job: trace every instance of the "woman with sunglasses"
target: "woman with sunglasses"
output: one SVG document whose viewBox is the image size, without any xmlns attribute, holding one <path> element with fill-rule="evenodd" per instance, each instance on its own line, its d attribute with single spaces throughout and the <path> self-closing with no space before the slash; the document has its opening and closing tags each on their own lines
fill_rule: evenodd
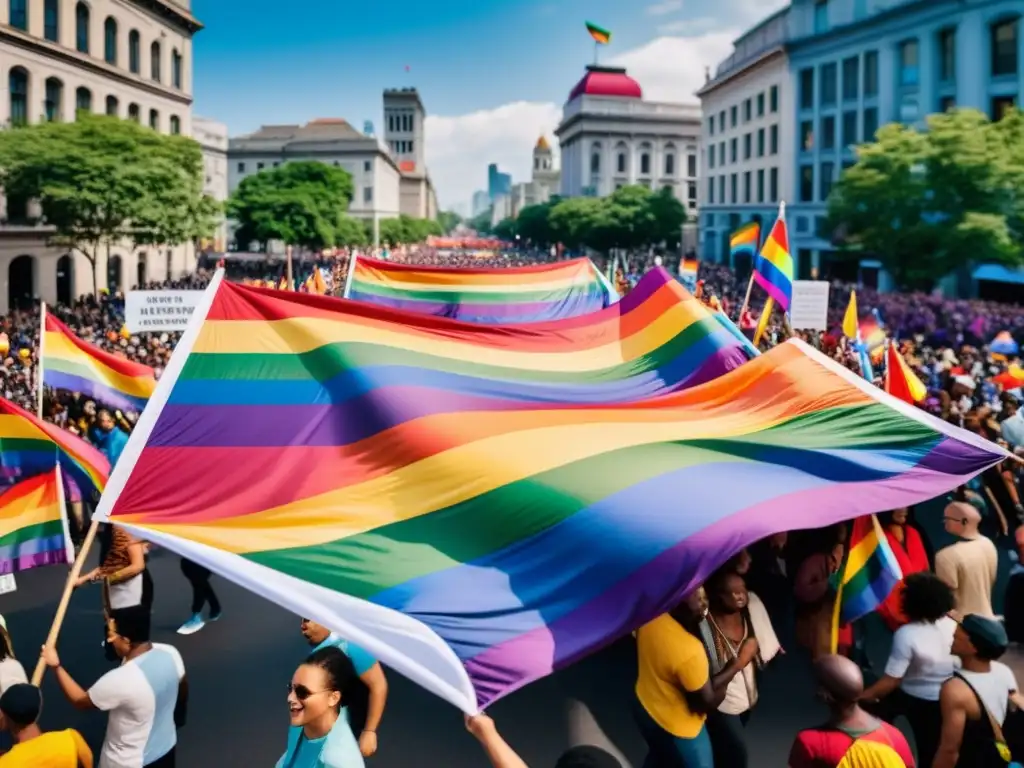
<svg viewBox="0 0 1024 768">
<path fill-rule="evenodd" d="M 364 768 L 364 761 L 355 737 L 345 718 L 339 717 L 345 702 L 345 693 L 356 680 L 355 670 L 349 658 L 336 647 L 330 646 L 315 651 L 297 669 L 289 686 L 287 698 L 291 723 L 286 750 L 277 763 L 275 768 Z"/>
</svg>

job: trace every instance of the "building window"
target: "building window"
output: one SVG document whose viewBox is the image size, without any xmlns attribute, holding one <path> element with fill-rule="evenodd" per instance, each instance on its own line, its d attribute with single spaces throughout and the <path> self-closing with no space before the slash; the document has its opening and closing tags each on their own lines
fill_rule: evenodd
<svg viewBox="0 0 1024 768">
<path fill-rule="evenodd" d="M 721 110 L 719 114 L 719 131 L 724 132 L 726 128 L 726 114 L 725 110 Z"/>
<path fill-rule="evenodd" d="M 752 102 L 750 98 L 747 98 L 744 102 L 743 106 L 744 122 L 749 122 L 752 118 Z"/>
<path fill-rule="evenodd" d="M 844 101 L 852 101 L 858 99 L 859 69 L 859 59 L 856 57 L 851 57 L 844 60 L 842 66 L 842 97 Z"/>
<path fill-rule="evenodd" d="M 371 204 L 373 201 L 373 187 L 368 186 L 363 188 L 363 204 Z"/>
<path fill-rule="evenodd" d="M 112 17 L 107 17 L 104 23 L 104 59 L 108 64 L 117 65 L 117 21 Z"/>
<path fill-rule="evenodd" d="M 757 117 L 763 117 L 765 113 L 765 95 L 763 91 L 756 96 L 757 102 Z"/>
<path fill-rule="evenodd" d="M 246 167 L 244 162 L 238 162 L 237 167 L 237 172 L 241 174 L 241 173 L 245 173 Z"/>
<path fill-rule="evenodd" d="M 28 31 L 28 0 L 10 0 L 9 5 L 9 25 L 23 31 Z"/>
<path fill-rule="evenodd" d="M 169 122 L 169 130 L 172 135 L 178 135 L 181 133 L 180 118 L 176 116 L 171 116 Z"/>
<path fill-rule="evenodd" d="M 764 203 L 765 189 L 765 173 L 764 169 L 759 169 L 757 172 L 757 203 Z"/>
<path fill-rule="evenodd" d="M 140 74 L 140 33 L 136 30 L 131 30 L 129 34 L 128 41 L 129 69 L 132 74 Z"/>
<path fill-rule="evenodd" d="M 814 68 L 806 68 L 800 71 L 800 109 L 812 109 L 814 105 Z"/>
<path fill-rule="evenodd" d="M 834 106 L 837 101 L 837 66 L 834 62 L 821 66 L 820 79 L 820 95 L 821 105 L 827 107 Z"/>
<path fill-rule="evenodd" d="M 263 162 L 258 162 L 257 165 L 257 172 L 261 171 L 264 169 L 265 165 Z"/>
<path fill-rule="evenodd" d="M 863 140 L 873 142 L 878 129 L 878 108 L 872 107 L 864 110 Z"/>
<path fill-rule="evenodd" d="M 80 87 L 76 91 L 76 111 L 84 111 L 91 112 L 92 108 L 92 93 L 88 88 Z"/>
<path fill-rule="evenodd" d="M 752 133 L 748 133 L 743 136 L 744 152 L 744 159 L 750 159 L 752 154 Z"/>
<path fill-rule="evenodd" d="M 76 27 L 76 49 L 80 52 L 85 53 L 89 53 L 90 47 L 89 33 L 90 17 L 90 11 L 88 6 L 83 2 L 78 2 L 75 9 Z"/>
<path fill-rule="evenodd" d="M 939 113 L 946 113 L 956 108 L 956 101 L 954 96 L 945 96 L 940 98 L 939 103 Z"/>
<path fill-rule="evenodd" d="M 738 174 L 733 172 L 730 176 L 730 201 L 732 204 L 736 204 L 738 200 Z"/>
<path fill-rule="evenodd" d="M 814 132 L 813 121 L 807 120 L 800 123 L 800 145 L 801 151 L 808 152 L 813 151 L 814 145 Z"/>
<path fill-rule="evenodd" d="M 44 38 L 49 41 L 54 42 L 59 42 L 60 16 L 59 0 L 45 0 L 44 7 Z"/>
<path fill-rule="evenodd" d="M 902 86 L 918 86 L 919 78 L 918 64 L 919 58 L 919 48 L 917 39 L 907 40 L 899 44 L 899 84 Z"/>
<path fill-rule="evenodd" d="M 858 116 L 856 111 L 848 111 L 843 113 L 842 122 L 842 134 L 841 141 L 843 148 L 848 148 L 858 143 L 857 134 L 857 122 Z"/>
<path fill-rule="evenodd" d="M 109 116 L 119 116 L 119 102 L 116 96 L 108 95 L 105 101 L 105 114 Z"/>
<path fill-rule="evenodd" d="M 744 191 L 744 203 L 749 204 L 752 199 L 752 175 L 750 171 L 744 173 L 743 181 Z"/>
<path fill-rule="evenodd" d="M 821 119 L 820 140 L 822 150 L 834 150 L 835 146 L 835 133 L 836 125 L 834 116 L 826 116 Z"/>
<path fill-rule="evenodd" d="M 779 108 L 779 90 L 777 85 L 772 85 L 769 90 L 769 111 L 772 113 L 777 113 Z"/>
<path fill-rule="evenodd" d="M 826 32 L 829 26 L 828 4 L 828 0 L 817 0 L 814 6 L 814 32 L 818 34 Z"/>
<path fill-rule="evenodd" d="M 725 175 L 719 176 L 719 203 L 723 205 L 726 201 L 726 197 L 725 190 L 726 179 Z"/>
<path fill-rule="evenodd" d="M 708 202 L 713 204 L 715 201 L 715 193 L 714 178 L 708 178 Z"/>
<path fill-rule="evenodd" d="M 812 165 L 802 165 L 800 168 L 800 202 L 813 202 L 814 173 L 814 169 Z"/>
<path fill-rule="evenodd" d="M 992 59 L 991 63 L 992 77 L 1017 75 L 1019 63 L 1019 19 L 1008 19 L 993 24 L 991 28 L 991 43 Z"/>
<path fill-rule="evenodd" d="M 156 82 L 161 82 L 161 47 L 159 41 L 154 41 L 151 45 L 151 79 Z"/>
<path fill-rule="evenodd" d="M 177 49 L 173 49 L 172 52 L 171 62 L 172 70 L 172 86 L 177 89 L 182 89 L 182 57 Z"/>
<path fill-rule="evenodd" d="M 737 126 L 738 122 L 738 107 L 734 105 L 730 109 L 730 125 L 733 129 Z"/>
<path fill-rule="evenodd" d="M 694 179 L 697 175 L 697 157 L 694 153 L 687 156 L 687 176 Z"/>
<path fill-rule="evenodd" d="M 642 152 L 640 156 L 640 174 L 646 176 L 650 174 L 650 169 L 651 165 L 650 160 L 650 154 L 647 152 Z"/>
<path fill-rule="evenodd" d="M 719 165 L 721 166 L 725 165 L 726 161 L 726 146 L 724 141 L 719 143 Z"/>
<path fill-rule="evenodd" d="M 734 138 L 730 140 L 730 162 L 734 163 L 738 162 L 738 138 Z"/>
<path fill-rule="evenodd" d="M 136 122 L 140 122 L 141 116 L 141 111 L 139 105 L 135 103 L 130 103 L 128 109 L 128 118 Z"/>
<path fill-rule="evenodd" d="M 364 173 L 372 173 L 372 160 L 365 160 L 363 165 L 364 169 Z"/>
<path fill-rule="evenodd" d="M 715 121 L 713 116 L 707 120 L 708 131 L 710 136 L 713 136 L 715 132 L 714 127 Z"/>
<path fill-rule="evenodd" d="M 715 166 L 715 157 L 716 153 L 713 145 L 708 148 L 707 159 L 708 157 L 708 167 L 712 170 Z"/>
<path fill-rule="evenodd" d="M 675 155 L 670 153 L 665 155 L 664 170 L 664 176 L 673 176 L 675 173 Z"/>
<path fill-rule="evenodd" d="M 149 113 L 149 124 L 150 128 L 154 130 L 158 130 L 159 126 L 159 114 L 157 110 L 151 109 Z"/>
<path fill-rule="evenodd" d="M 877 97 L 878 93 L 878 56 L 877 51 L 869 51 L 864 54 L 864 85 L 863 89 L 865 98 Z"/>
<path fill-rule="evenodd" d="M 616 171 L 619 174 L 625 174 L 627 166 L 627 160 L 626 153 L 620 151 L 617 155 L 616 164 L 617 162 Z"/>
<path fill-rule="evenodd" d="M 46 120 L 52 122 L 60 121 L 62 118 L 62 108 L 64 87 L 62 81 L 55 77 L 50 77 L 45 82 L 45 99 L 44 108 Z"/>
<path fill-rule="evenodd" d="M 765 153 L 766 140 L 765 129 L 762 128 L 757 131 L 757 157 L 763 157 Z"/>
<path fill-rule="evenodd" d="M 769 129 L 769 154 L 774 155 L 778 154 L 779 138 L 779 134 L 778 125 L 772 125 Z"/>
<path fill-rule="evenodd" d="M 820 200 L 823 202 L 827 201 L 833 185 L 833 180 L 835 165 L 831 162 L 823 162 L 820 167 Z"/>
<path fill-rule="evenodd" d="M 1015 107 L 1015 98 L 1012 96 L 997 96 L 992 99 L 991 120 L 996 121 L 1001 120 L 1007 113 Z"/>
<path fill-rule="evenodd" d="M 938 34 L 939 82 L 951 82 L 955 81 L 956 70 L 955 49 L 955 29 L 951 28 L 941 30 Z"/>
<path fill-rule="evenodd" d="M 590 161 L 590 170 L 591 174 L 599 174 L 601 166 L 600 145 L 595 145 L 592 150 Z"/>
<path fill-rule="evenodd" d="M 697 186 L 696 182 L 691 181 L 687 183 L 687 199 L 690 207 L 695 209 L 697 201 Z M 672 189 L 672 185 L 666 185 L 666 189 Z"/>
<path fill-rule="evenodd" d="M 778 168 L 774 167 L 769 170 L 769 198 L 768 202 L 773 203 L 778 202 Z"/>
</svg>

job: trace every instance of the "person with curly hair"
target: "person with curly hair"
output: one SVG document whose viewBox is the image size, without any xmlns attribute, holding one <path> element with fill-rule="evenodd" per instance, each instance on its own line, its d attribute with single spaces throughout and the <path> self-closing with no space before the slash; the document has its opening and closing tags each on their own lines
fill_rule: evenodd
<svg viewBox="0 0 1024 768">
<path fill-rule="evenodd" d="M 953 637 L 958 623 L 949 615 L 955 606 L 952 589 L 940 578 L 929 572 L 919 572 L 906 577 L 902 597 L 902 612 L 909 622 L 894 632 L 892 648 L 883 676 L 862 694 L 861 701 L 875 703 L 897 692 L 896 709 L 907 718 L 913 732 L 917 749 L 918 765 L 931 767 L 940 739 L 942 718 L 939 701 L 941 687 L 953 674 L 956 668 L 956 660 L 952 654 Z"/>
</svg>

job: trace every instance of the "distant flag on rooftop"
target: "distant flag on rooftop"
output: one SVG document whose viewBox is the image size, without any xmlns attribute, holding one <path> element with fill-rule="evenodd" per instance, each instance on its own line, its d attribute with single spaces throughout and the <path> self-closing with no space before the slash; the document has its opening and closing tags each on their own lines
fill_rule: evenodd
<svg viewBox="0 0 1024 768">
<path fill-rule="evenodd" d="M 586 24 L 586 29 L 593 39 L 600 45 L 609 45 L 611 37 L 611 32 L 589 21 Z"/>
</svg>

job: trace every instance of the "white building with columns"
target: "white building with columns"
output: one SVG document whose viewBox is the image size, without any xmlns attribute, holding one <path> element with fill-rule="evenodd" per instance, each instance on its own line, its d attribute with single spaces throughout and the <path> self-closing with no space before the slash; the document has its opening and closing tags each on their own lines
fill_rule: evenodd
<svg viewBox="0 0 1024 768">
<path fill-rule="evenodd" d="M 555 131 L 561 150 L 561 195 L 565 197 L 582 196 L 605 197 L 621 186 L 637 184 L 653 189 L 670 188 L 692 216 L 696 215 L 698 196 L 698 152 L 701 129 L 701 113 L 698 105 L 645 101 L 639 84 L 628 76 L 625 69 L 592 65 L 571 92 L 563 110 L 562 120 Z"/>
<path fill-rule="evenodd" d="M 11 0 L 0 4 L 0 60 L 8 89 L 0 102 L 0 124 L 6 127 L 49 120 L 70 120 L 81 109 L 135 119 L 163 132 L 191 135 L 192 83 L 192 36 L 203 27 L 191 14 L 189 0 Z M 51 230 L 42 221 L 38 204 L 4 197 L 0 205 L 0 272 L 6 283 L 0 294 L 0 313 L 36 300 L 67 302 L 92 290 L 92 267 L 83 255 L 48 245 Z M 117 244 L 98 256 L 98 286 L 113 291 L 126 289 L 138 283 L 182 275 L 194 267 L 194 250 L 191 244 L 172 248 L 145 248 L 133 252 L 130 246 Z"/>
</svg>

